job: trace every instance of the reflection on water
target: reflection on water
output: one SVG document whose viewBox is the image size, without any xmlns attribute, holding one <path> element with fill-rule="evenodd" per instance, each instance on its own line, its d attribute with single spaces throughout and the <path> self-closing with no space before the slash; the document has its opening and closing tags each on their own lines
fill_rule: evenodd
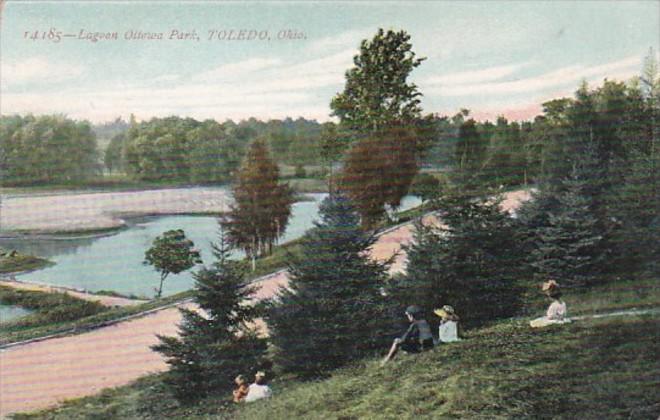
<svg viewBox="0 0 660 420">
<path fill-rule="evenodd" d="M 49 259 L 57 255 L 74 254 L 81 248 L 91 246 L 93 242 L 97 240 L 96 238 L 57 239 L 3 239 L 0 239 L 0 248 L 14 250 L 27 255 L 34 255 Z"/>
<path fill-rule="evenodd" d="M 11 305 L 6 305 L 0 304 L 0 323 L 8 322 L 27 315 L 33 312 L 32 311 L 19 306 Z"/>
<path fill-rule="evenodd" d="M 161 217 L 146 217 L 132 220 L 130 227 L 114 235 L 92 239 L 50 240 L 0 240 L 0 247 L 15 249 L 29 254 L 47 257 L 57 265 L 17 276 L 18 280 L 85 289 L 90 291 L 111 290 L 127 295 L 154 296 L 154 288 L 158 286 L 159 276 L 150 266 L 143 265 L 144 253 L 150 246 L 155 237 L 170 229 L 182 229 L 201 251 L 203 261 L 207 264 L 213 262 L 211 242 L 216 240 L 218 231 L 217 218 L 208 216 L 165 216 Z M 283 243 L 301 237 L 313 224 L 314 220 L 318 219 L 318 207 L 325 194 L 311 194 L 312 201 L 294 203 L 292 217 L 283 237 L 279 242 Z M 177 275 L 171 274 L 166 280 L 163 287 L 163 295 L 168 295 L 189 289 L 193 283 L 192 272 L 185 272 Z M 406 197 L 400 208 L 405 209 L 419 205 L 419 200 L 413 197 Z M 236 251 L 231 255 L 236 258 L 244 257 L 242 252 Z"/>
</svg>

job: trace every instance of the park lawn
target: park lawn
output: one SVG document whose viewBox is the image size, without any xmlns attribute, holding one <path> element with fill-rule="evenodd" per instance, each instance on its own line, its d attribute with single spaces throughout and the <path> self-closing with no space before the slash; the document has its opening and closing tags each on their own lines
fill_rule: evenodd
<svg viewBox="0 0 660 420">
<path fill-rule="evenodd" d="M 272 419 L 435 418 L 573 418 L 577 415 L 585 419 L 615 418 L 656 419 L 660 413 L 660 349 L 657 344 L 660 339 L 660 313 L 588 319 L 540 330 L 529 329 L 526 319 L 504 320 L 479 329 L 468 330 L 464 341 L 439 347 L 421 355 L 400 355 L 383 369 L 379 367 L 380 358 L 367 359 L 335 372 L 328 378 L 311 382 L 299 382 L 293 379 L 276 378 L 271 384 L 275 395 L 271 400 L 238 407 L 228 403 L 229 389 L 191 406 L 180 406 L 165 391 L 161 382 L 162 374 L 147 376 L 127 386 L 106 390 L 94 396 L 69 401 L 57 408 L 15 417 L 42 419 L 126 418 L 261 419 L 265 416 Z M 595 290 L 581 296 L 584 310 L 591 305 L 604 312 L 620 309 L 620 302 L 606 303 Z M 658 289 L 653 287 L 648 294 L 656 296 L 646 302 L 658 301 Z M 604 297 L 611 286 L 603 286 Z"/>
</svg>

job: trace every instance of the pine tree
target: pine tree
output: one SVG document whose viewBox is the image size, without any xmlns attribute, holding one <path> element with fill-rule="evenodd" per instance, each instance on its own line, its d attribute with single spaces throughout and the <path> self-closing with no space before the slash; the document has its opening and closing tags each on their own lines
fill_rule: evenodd
<svg viewBox="0 0 660 420">
<path fill-rule="evenodd" d="M 539 280 L 552 278 L 565 285 L 577 287 L 591 285 L 600 271 L 600 265 L 605 255 L 601 245 L 606 233 L 601 228 L 588 191 L 589 182 L 587 177 L 583 176 L 583 171 L 589 167 L 586 163 L 583 167 L 576 166 L 570 175 L 564 179 L 555 191 L 548 189 L 536 198 L 542 202 L 554 200 L 556 204 L 551 206 L 544 206 L 547 212 L 541 225 L 533 227 L 537 232 L 531 237 L 534 243 L 530 256 L 531 266 Z M 527 213 L 526 217 L 531 219 L 532 215 Z M 546 197 L 550 194 L 554 197 Z"/>
<path fill-rule="evenodd" d="M 384 298 L 381 293 L 381 288 L 385 283 L 387 263 L 373 262 L 366 253 L 376 237 L 361 230 L 358 216 L 346 198 L 333 194 L 324 201 L 320 208 L 321 221 L 307 234 L 300 257 L 294 259 L 289 268 L 290 276 L 289 289 L 282 292 L 267 314 L 267 321 L 275 351 L 274 362 L 283 372 L 295 373 L 303 377 L 315 377 L 363 356 L 376 349 L 382 349 L 390 338 L 387 333 L 388 319 L 384 311 Z"/>
<path fill-rule="evenodd" d="M 245 270 L 239 262 L 229 260 L 229 251 L 222 233 L 218 245 L 214 245 L 215 263 L 195 273 L 194 301 L 202 312 L 186 309 L 180 309 L 183 319 L 179 326 L 179 337 L 158 336 L 160 343 L 151 348 L 155 351 L 162 353 L 170 367 L 166 377 L 166 384 L 170 387 L 177 399 L 183 402 L 189 402 L 232 386 L 232 380 L 237 374 L 246 373 L 259 368 L 266 350 L 266 342 L 246 325 L 255 319 L 258 310 L 253 306 L 244 304 L 254 294 L 254 289 L 245 280 Z"/>
<path fill-rule="evenodd" d="M 258 140 L 252 144 L 238 173 L 233 190 L 233 197 L 235 202 L 231 207 L 229 214 L 222 220 L 223 227 L 227 232 L 229 241 L 232 246 L 243 249 L 247 256 L 252 259 L 254 269 L 255 260 L 258 256 L 270 253 L 278 238 L 284 234 L 291 212 L 291 207 L 294 200 L 292 191 L 287 184 L 279 184 L 279 169 L 274 161 L 270 158 L 267 147 L 264 141 Z"/>
<path fill-rule="evenodd" d="M 524 275 L 519 269 L 521 255 L 518 235 L 511 218 L 500 211 L 498 200 L 472 199 L 454 194 L 439 201 L 440 211 L 444 227 L 424 226 L 418 221 L 415 231 L 413 241 L 406 249 L 408 262 L 406 275 L 399 279 L 392 293 L 402 306 L 412 302 L 428 310 L 446 304 L 452 305 L 461 315 L 463 321 L 473 325 L 499 318 L 512 316 L 518 313 L 522 305 L 519 279 Z"/>
</svg>

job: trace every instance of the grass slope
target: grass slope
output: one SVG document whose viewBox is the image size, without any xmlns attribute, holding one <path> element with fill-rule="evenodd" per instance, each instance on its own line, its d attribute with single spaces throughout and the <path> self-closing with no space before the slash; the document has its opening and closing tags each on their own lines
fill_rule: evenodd
<svg viewBox="0 0 660 420">
<path fill-rule="evenodd" d="M 162 374 L 143 378 L 130 385 L 104 391 L 98 395 L 70 401 L 58 408 L 28 415 L 17 415 L 16 418 L 63 419 L 118 418 L 262 419 L 266 417 L 273 419 L 442 418 L 573 418 L 595 419 L 612 418 L 656 419 L 660 413 L 660 333 L 660 314 L 588 319 L 541 330 L 530 330 L 525 319 L 508 320 L 480 329 L 467 331 L 467 339 L 462 342 L 442 346 L 421 355 L 401 355 L 384 368 L 379 367 L 379 358 L 362 361 L 336 372 L 328 379 L 305 383 L 282 379 L 273 381 L 274 399 L 238 407 L 229 403 L 230 392 L 226 390 L 193 406 L 181 407 L 168 395 L 161 382 Z M 611 311 L 623 308 L 660 306 L 660 290 L 656 279 L 645 282 L 628 282 L 611 285 L 567 298 L 572 314 Z"/>
</svg>

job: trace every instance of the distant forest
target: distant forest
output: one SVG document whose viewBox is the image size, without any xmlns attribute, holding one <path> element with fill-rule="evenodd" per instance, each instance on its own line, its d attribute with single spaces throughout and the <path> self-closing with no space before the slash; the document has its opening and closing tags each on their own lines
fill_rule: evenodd
<svg viewBox="0 0 660 420">
<path fill-rule="evenodd" d="M 322 123 L 304 118 L 262 121 L 253 118 L 239 122 L 207 120 L 201 121 L 173 116 L 138 122 L 132 117 L 129 122 L 121 119 L 95 126 L 86 121 L 75 121 L 61 115 L 23 116 L 1 116 L 0 121 L 0 167 L 3 186 L 81 183 L 111 175 L 121 175 L 137 181 L 145 181 L 205 184 L 220 184 L 229 182 L 240 164 L 248 145 L 257 139 L 265 140 L 278 164 L 294 167 L 297 176 L 325 177 L 333 164 L 342 163 L 344 154 L 356 140 L 349 131 L 344 132 L 341 126 L 332 122 Z M 562 98 L 543 103 L 543 113 L 531 121 L 513 122 L 501 117 L 494 122 L 478 122 L 471 118 L 469 110 L 463 110 L 451 117 L 432 115 L 425 120 L 423 151 L 419 158 L 420 167 L 442 172 L 468 173 L 480 183 L 495 186 L 507 186 L 536 183 L 557 143 L 556 137 L 565 135 L 568 111 L 577 100 L 572 98 Z M 593 110 L 593 118 L 605 120 L 596 126 L 614 127 L 608 133 L 621 139 L 611 145 L 625 144 L 628 137 L 634 137 L 636 144 L 644 144 L 643 138 L 652 138 L 653 122 L 640 85 L 634 81 L 627 83 L 607 81 L 600 87 L 591 89 L 584 84 L 575 95 L 588 95 L 597 106 L 599 102 L 606 108 Z"/>
</svg>

